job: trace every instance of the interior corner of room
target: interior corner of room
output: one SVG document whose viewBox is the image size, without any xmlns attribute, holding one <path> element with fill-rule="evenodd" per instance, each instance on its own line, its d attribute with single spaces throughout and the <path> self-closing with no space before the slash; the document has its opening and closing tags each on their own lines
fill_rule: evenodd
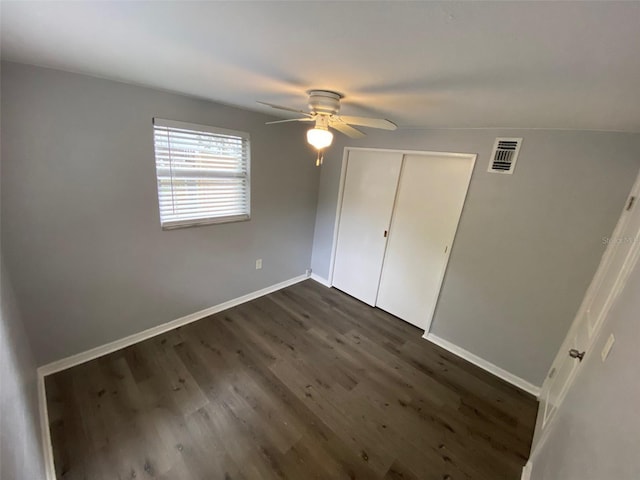
<svg viewBox="0 0 640 480">
<path fill-rule="evenodd" d="M 378 45 L 379 61 L 346 44 L 343 57 L 329 62 L 319 53 L 315 68 L 288 39 L 289 59 L 278 53 L 285 19 L 329 18 L 320 5 L 267 2 L 201 4 L 203 17 L 190 5 L 105 5 L 105 26 L 123 24 L 123 36 L 140 46 L 115 59 L 107 51 L 119 45 L 118 38 L 90 39 L 75 25 L 99 25 L 97 5 L 4 2 L 2 20 L 0 193 L 2 306 L 0 326 L 1 414 L 0 476 L 4 479 L 164 475 L 168 478 L 303 478 L 314 467 L 320 478 L 464 478 L 480 480 L 638 479 L 640 466 L 632 451 L 639 439 L 638 382 L 632 367 L 637 361 L 640 236 L 640 108 L 626 98 L 640 82 L 640 60 L 628 39 L 640 26 L 640 8 L 635 3 L 543 4 L 471 4 L 460 2 L 422 4 L 346 3 L 344 17 L 327 28 L 340 39 L 349 26 Z M 485 62 L 498 62 L 481 49 L 511 35 L 516 44 L 500 46 L 512 73 L 496 76 L 446 42 L 440 55 L 428 49 L 429 70 L 403 38 L 364 30 L 347 20 L 363 14 L 369 23 L 387 22 L 428 46 L 438 41 L 460 42 Z M 269 50 L 261 60 L 245 40 L 218 50 L 202 50 L 204 38 L 232 35 L 242 18 Z M 146 47 L 170 18 L 180 26 L 173 41 L 162 37 L 166 60 Z M 603 44 L 570 21 L 565 31 L 551 19 L 579 18 L 583 25 L 606 29 Z M 488 33 L 495 14 L 509 21 L 501 35 Z M 114 439 L 145 444 L 128 452 L 112 446 Z M 419 79 L 396 73 L 406 64 L 417 64 Z M 176 62 L 176 71 L 159 76 L 168 58 Z M 212 18 L 217 32 L 202 31 L 204 18 Z M 593 61 L 571 37 L 592 46 Z M 49 30 L 51 46 L 38 31 Z M 90 44 L 101 62 L 89 57 Z"/>
</svg>

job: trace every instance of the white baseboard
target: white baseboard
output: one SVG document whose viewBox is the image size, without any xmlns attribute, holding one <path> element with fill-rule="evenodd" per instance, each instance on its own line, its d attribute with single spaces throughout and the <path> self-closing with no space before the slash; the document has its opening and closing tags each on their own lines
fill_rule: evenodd
<svg viewBox="0 0 640 480">
<path fill-rule="evenodd" d="M 434 334 L 425 332 L 423 338 L 468 361 L 500 378 L 529 393 L 537 397 L 540 395 L 540 387 L 536 386 L 521 378 L 487 361 L 468 351 L 448 341 L 441 338 Z"/>
<path fill-rule="evenodd" d="M 530 480 L 533 466 L 531 460 L 529 460 L 525 465 L 522 470 L 521 480 Z"/>
<path fill-rule="evenodd" d="M 296 277 L 208 308 L 123 338 L 91 349 L 47 364 L 38 368 L 38 371 L 43 377 L 75 366 L 124 348 L 201 319 L 211 315 L 284 288 L 307 279 L 308 275 L 301 275 Z"/>
<path fill-rule="evenodd" d="M 315 281 L 329 288 L 332 286 L 330 282 L 326 279 L 314 273 L 311 273 L 310 278 Z"/>
<path fill-rule="evenodd" d="M 228 301 L 163 324 L 106 344 L 50 363 L 37 368 L 38 396 L 41 434 L 44 453 L 46 480 L 56 480 L 49 426 L 49 421 L 44 378 L 48 375 L 67 369 L 113 352 L 206 317 L 295 284 L 307 279 L 308 275 L 304 274 Z"/>
</svg>

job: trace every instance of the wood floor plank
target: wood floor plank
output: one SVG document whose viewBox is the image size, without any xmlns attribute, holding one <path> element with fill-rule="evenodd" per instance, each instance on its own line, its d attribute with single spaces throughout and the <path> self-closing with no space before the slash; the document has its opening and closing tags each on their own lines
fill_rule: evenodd
<svg viewBox="0 0 640 480">
<path fill-rule="evenodd" d="M 529 450 L 537 406 L 535 398 L 421 338 L 422 331 L 378 309 L 370 307 L 341 292 L 305 281 L 46 378 L 47 399 L 56 471 L 59 479 L 251 480 L 255 479 L 518 480 Z"/>
</svg>

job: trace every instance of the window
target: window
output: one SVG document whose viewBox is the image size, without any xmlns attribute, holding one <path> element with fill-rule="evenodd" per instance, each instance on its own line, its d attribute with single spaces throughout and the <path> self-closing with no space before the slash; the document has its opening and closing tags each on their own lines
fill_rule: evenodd
<svg viewBox="0 0 640 480">
<path fill-rule="evenodd" d="M 190 226 L 246 220 L 250 218 L 250 145 L 248 133 L 154 118 L 154 139 L 158 195 L 161 224 L 163 229 L 170 229 Z"/>
</svg>

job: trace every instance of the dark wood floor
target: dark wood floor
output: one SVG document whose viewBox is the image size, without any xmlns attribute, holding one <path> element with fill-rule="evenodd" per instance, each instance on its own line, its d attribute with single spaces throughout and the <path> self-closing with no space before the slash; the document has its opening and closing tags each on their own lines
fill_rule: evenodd
<svg viewBox="0 0 640 480">
<path fill-rule="evenodd" d="M 379 310 L 371 308 L 338 291 L 306 281 L 117 352 L 45 378 L 55 463 L 59 479 L 305 479 L 438 479 L 518 480 L 528 454 L 537 406 L 534 398 L 422 339 L 421 331 Z"/>
</svg>

